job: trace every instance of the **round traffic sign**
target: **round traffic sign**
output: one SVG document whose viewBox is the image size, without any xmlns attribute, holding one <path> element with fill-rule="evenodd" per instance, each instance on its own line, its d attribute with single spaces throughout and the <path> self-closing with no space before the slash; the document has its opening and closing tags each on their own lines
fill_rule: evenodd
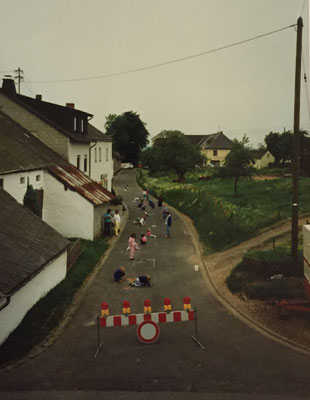
<svg viewBox="0 0 310 400">
<path fill-rule="evenodd" d="M 160 331 L 158 324 L 153 321 L 149 320 L 150 321 L 144 321 L 138 326 L 137 331 L 137 335 L 139 340 L 143 343 L 148 344 L 153 343 L 158 339 Z"/>
</svg>

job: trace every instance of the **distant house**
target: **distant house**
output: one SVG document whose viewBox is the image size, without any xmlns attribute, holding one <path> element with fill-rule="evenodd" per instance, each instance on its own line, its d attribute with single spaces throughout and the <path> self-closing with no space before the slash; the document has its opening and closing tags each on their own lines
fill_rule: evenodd
<svg viewBox="0 0 310 400">
<path fill-rule="evenodd" d="M 206 165 L 223 165 L 225 158 L 232 148 L 232 141 L 222 132 L 215 133 L 206 135 L 185 135 L 192 145 L 199 146 L 203 155 L 207 158 Z"/>
<path fill-rule="evenodd" d="M 92 119 L 93 115 L 83 111 L 75 109 L 74 103 L 68 103 L 64 106 L 48 102 L 42 100 L 42 96 L 38 95 L 34 98 L 22 95 L 16 93 L 15 85 L 13 79 L 3 79 L 3 85 L 0 91 L 0 106 L 3 112 L 8 115 L 48 146 L 95 181 L 99 183 L 108 190 L 111 190 L 113 174 L 112 143 L 112 139 L 108 137 L 88 122 Z"/>
<path fill-rule="evenodd" d="M 256 169 L 260 169 L 265 168 L 269 166 L 269 164 L 274 163 L 275 159 L 273 155 L 267 150 L 261 149 L 263 150 L 252 150 L 251 152 L 254 163 L 253 165 Z"/>
<path fill-rule="evenodd" d="M 99 184 L 94 181 L 40 141 L 0 110 L 0 186 L 22 204 L 28 185 L 31 184 L 37 192 L 39 204 L 42 211 L 42 219 L 63 235 L 67 237 L 77 237 L 92 240 L 101 233 L 101 219 L 110 201 L 114 196 Z"/>
<path fill-rule="evenodd" d="M 0 344 L 4 342 L 9 335 L 20 323 L 26 314 L 39 299 L 43 297 L 60 282 L 65 278 L 67 267 L 67 251 L 71 245 L 69 241 L 25 207 L 21 205 L 9 194 L 0 188 L 0 265 Z"/>
</svg>

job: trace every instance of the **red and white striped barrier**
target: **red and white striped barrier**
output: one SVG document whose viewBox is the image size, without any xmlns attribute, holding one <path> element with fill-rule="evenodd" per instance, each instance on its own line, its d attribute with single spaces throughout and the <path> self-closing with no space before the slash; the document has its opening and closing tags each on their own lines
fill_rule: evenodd
<svg viewBox="0 0 310 400">
<path fill-rule="evenodd" d="M 103 327 L 128 326 L 129 325 L 138 325 L 145 321 L 152 321 L 156 323 L 165 323 L 191 321 L 195 321 L 195 310 L 189 311 L 174 311 L 169 313 L 165 312 L 160 312 L 141 314 L 117 315 L 105 317 L 100 317 L 100 326 Z"/>
<path fill-rule="evenodd" d="M 164 300 L 164 311 L 160 312 L 152 312 L 151 302 L 148 298 L 144 302 L 144 313 L 135 314 L 131 312 L 130 303 L 126 300 L 123 301 L 122 309 L 123 315 L 109 315 L 109 307 L 108 303 L 104 302 L 101 305 L 101 315 L 98 319 L 98 349 L 95 356 L 97 355 L 103 343 L 100 344 L 100 327 L 116 327 L 138 325 L 137 334 L 139 340 L 143 343 L 149 344 L 154 342 L 158 339 L 160 331 L 158 324 L 163 323 L 171 323 L 178 322 L 195 321 L 195 331 L 197 337 L 197 323 L 196 310 L 191 310 L 191 300 L 187 295 L 183 300 L 183 310 L 177 311 L 172 311 L 171 299 L 167 297 Z M 202 349 L 203 347 L 196 337 L 191 336 Z"/>
</svg>

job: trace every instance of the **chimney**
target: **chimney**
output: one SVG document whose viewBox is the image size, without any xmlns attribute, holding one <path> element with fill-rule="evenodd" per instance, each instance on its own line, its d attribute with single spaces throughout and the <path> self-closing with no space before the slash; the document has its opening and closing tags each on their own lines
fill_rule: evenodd
<svg viewBox="0 0 310 400">
<path fill-rule="evenodd" d="M 66 107 L 73 109 L 75 108 L 75 104 L 73 103 L 66 103 Z"/>
<path fill-rule="evenodd" d="M 16 95 L 16 90 L 14 80 L 9 78 L 3 78 L 2 90 L 5 94 L 10 95 Z"/>
<path fill-rule="evenodd" d="M 41 94 L 37 94 L 36 96 L 36 100 L 38 101 L 42 101 L 42 95 Z"/>
</svg>

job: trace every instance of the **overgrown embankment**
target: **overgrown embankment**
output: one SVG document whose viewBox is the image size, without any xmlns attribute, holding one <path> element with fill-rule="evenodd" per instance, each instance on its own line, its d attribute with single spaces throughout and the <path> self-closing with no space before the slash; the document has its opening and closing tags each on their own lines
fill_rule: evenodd
<svg viewBox="0 0 310 400">
<path fill-rule="evenodd" d="M 193 221 L 202 241 L 208 252 L 217 251 L 230 247 L 258 234 L 260 230 L 291 216 L 291 178 L 279 177 L 272 180 L 261 180 L 241 179 L 238 185 L 238 197 L 233 197 L 233 179 L 212 178 L 207 181 L 198 181 L 199 173 L 187 174 L 185 183 L 173 183 L 173 176 L 157 177 L 150 177 L 147 170 L 139 170 L 137 177 L 140 187 L 147 187 L 150 193 L 156 197 L 161 194 L 166 202 L 190 217 Z M 299 181 L 299 213 L 304 215 L 310 212 L 310 180 L 302 177 Z"/>
</svg>

